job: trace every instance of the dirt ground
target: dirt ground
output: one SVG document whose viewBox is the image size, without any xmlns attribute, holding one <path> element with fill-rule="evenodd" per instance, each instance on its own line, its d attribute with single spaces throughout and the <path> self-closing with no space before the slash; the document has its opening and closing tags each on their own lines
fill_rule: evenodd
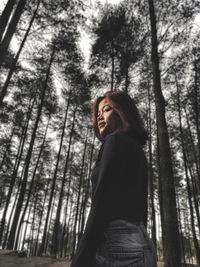
<svg viewBox="0 0 200 267">
<path fill-rule="evenodd" d="M 68 260 L 60 259 L 53 259 L 50 257 L 31 257 L 29 258 L 23 257 L 19 254 L 20 255 L 13 255 L 12 256 L 13 252 L 0 251 L 0 267 L 70 267 L 70 263 Z M 164 266 L 161 262 L 160 264 L 159 262 L 158 267 L 162 267 Z"/>
<path fill-rule="evenodd" d="M 69 261 L 65 260 L 56 260 L 49 257 L 37 257 L 25 258 L 13 256 L 0 256 L 0 267 L 70 267 L 70 265 Z M 159 262 L 158 267 L 162 267 L 164 266 L 161 262 L 160 264 Z"/>
<path fill-rule="evenodd" d="M 50 257 L 29 257 L 31 258 L 24 257 L 23 252 L 18 251 L 6 250 L 0 250 L 0 267 L 70 267 L 70 263 L 68 260 L 64 259 L 54 259 Z M 164 267 L 164 263 L 162 262 L 158 262 L 158 267 Z M 197 267 L 197 265 L 192 265 L 187 264 L 189 265 L 186 267 Z"/>
<path fill-rule="evenodd" d="M 49 257 L 37 257 L 25 258 L 13 256 L 0 256 L 0 267 L 69 267 L 70 265 L 69 261 L 65 260 L 56 260 Z M 162 267 L 165 266 L 161 263 L 159 263 L 158 267 Z"/>
<path fill-rule="evenodd" d="M 22 257 L 10 256 L 6 255 L 8 256 L 0 256 L 0 267 L 68 267 L 70 266 L 69 261 L 65 260 L 56 260 L 49 257 L 36 257 L 26 258 Z"/>
</svg>

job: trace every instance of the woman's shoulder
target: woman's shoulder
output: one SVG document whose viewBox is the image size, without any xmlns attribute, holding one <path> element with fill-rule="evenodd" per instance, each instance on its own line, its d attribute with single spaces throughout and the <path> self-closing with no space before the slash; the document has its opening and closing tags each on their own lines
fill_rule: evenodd
<svg viewBox="0 0 200 267">
<path fill-rule="evenodd" d="M 140 151 L 142 151 L 142 149 L 137 140 L 133 138 L 133 137 L 126 133 L 120 132 L 114 132 L 105 138 L 104 144 L 102 149 L 106 154 L 108 151 L 112 151 L 112 154 L 116 154 L 120 155 L 120 157 L 125 154 L 131 154 L 129 155 L 136 154 Z"/>
<path fill-rule="evenodd" d="M 130 145 L 140 146 L 137 140 L 130 134 L 126 132 L 114 132 L 112 133 L 105 138 L 105 142 L 110 142 L 114 143 L 118 145 L 121 143 L 123 143 L 123 145 L 127 144 L 128 145 L 132 144 Z"/>
<path fill-rule="evenodd" d="M 129 138 L 128 134 L 123 132 L 114 132 L 112 133 L 107 136 L 106 135 L 105 141 L 113 139 L 118 140 L 122 139 L 126 139 Z"/>
</svg>

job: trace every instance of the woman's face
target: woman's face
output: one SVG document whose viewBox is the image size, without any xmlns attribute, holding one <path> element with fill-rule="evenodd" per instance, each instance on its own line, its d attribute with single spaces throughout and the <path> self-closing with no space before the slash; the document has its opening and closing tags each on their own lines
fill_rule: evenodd
<svg viewBox="0 0 200 267">
<path fill-rule="evenodd" d="M 110 134 L 116 130 L 121 126 L 121 121 L 119 117 L 113 108 L 109 100 L 105 98 L 103 99 L 102 99 L 98 106 L 98 112 L 97 119 L 98 129 L 101 136 L 104 137 Z"/>
</svg>

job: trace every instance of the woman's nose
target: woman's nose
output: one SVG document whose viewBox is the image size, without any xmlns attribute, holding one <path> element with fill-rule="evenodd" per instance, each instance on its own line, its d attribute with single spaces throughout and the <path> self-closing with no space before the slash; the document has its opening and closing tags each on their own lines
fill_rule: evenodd
<svg viewBox="0 0 200 267">
<path fill-rule="evenodd" d="M 100 114 L 97 119 L 98 121 L 103 119 L 103 114 Z"/>
</svg>

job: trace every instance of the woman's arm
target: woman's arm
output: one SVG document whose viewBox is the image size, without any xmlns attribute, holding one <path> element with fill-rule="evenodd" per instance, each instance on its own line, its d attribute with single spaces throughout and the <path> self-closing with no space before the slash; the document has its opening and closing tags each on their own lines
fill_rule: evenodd
<svg viewBox="0 0 200 267">
<path fill-rule="evenodd" d="M 103 233 L 104 228 L 109 219 L 110 207 L 112 207 L 116 196 L 116 192 L 115 188 L 117 188 L 120 181 L 122 177 L 123 173 L 120 160 L 123 157 L 119 142 L 116 134 L 112 134 L 107 137 L 105 141 L 101 159 L 100 160 L 100 166 L 97 183 L 93 196 L 91 210 L 87 222 L 86 227 L 77 252 L 73 260 L 71 267 L 77 267 L 82 266 L 93 267 L 89 261 L 95 253 Z"/>
</svg>

